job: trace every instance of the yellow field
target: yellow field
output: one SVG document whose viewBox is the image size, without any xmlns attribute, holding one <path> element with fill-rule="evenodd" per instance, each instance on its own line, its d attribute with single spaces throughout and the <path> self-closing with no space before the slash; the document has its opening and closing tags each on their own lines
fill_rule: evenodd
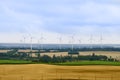
<svg viewBox="0 0 120 80">
<path fill-rule="evenodd" d="M 31 52 L 31 50 L 29 49 L 25 50 L 18 50 L 18 52 L 23 52 L 27 53 Z M 33 52 L 37 52 L 39 50 L 32 50 L 32 53 Z"/>
<path fill-rule="evenodd" d="M 37 64 L 29 64 L 27 65 L 0 65 L 0 80 L 120 80 L 120 67 L 118 66 L 59 66 L 53 65 Z"/>
<path fill-rule="evenodd" d="M 114 51 L 86 51 L 84 52 L 80 52 L 80 55 L 92 55 L 92 53 L 95 53 L 97 55 L 104 55 L 108 57 L 112 56 L 110 57 L 115 58 L 118 60 L 120 60 L 120 52 Z"/>
<path fill-rule="evenodd" d="M 12 51 L 10 50 L 0 50 L 0 53 L 7 53 L 8 51 Z"/>
<path fill-rule="evenodd" d="M 47 55 L 51 57 L 55 56 L 53 55 L 58 56 L 68 56 L 68 52 L 53 52 L 49 53 L 42 53 L 39 55 L 44 56 L 42 55 Z"/>
</svg>

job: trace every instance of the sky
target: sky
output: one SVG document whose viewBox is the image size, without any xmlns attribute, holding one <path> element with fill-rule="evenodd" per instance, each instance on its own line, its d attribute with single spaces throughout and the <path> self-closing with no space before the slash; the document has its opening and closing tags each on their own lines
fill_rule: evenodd
<svg viewBox="0 0 120 80">
<path fill-rule="evenodd" d="M 39 39 L 41 40 L 41 35 L 43 38 L 43 43 L 59 43 L 59 39 L 61 36 L 62 40 L 61 43 L 70 43 L 71 37 L 72 36 L 74 36 L 74 43 L 79 43 L 79 40 L 81 40 L 81 43 L 86 44 L 90 44 L 91 42 L 90 40 L 92 35 L 92 43 L 97 44 L 99 44 L 101 40 L 101 35 L 102 37 L 102 43 L 107 44 L 119 44 L 120 42 L 120 36 L 119 38 L 120 30 L 120 0 L 0 0 L 0 43 L 20 43 L 24 42 L 24 37 L 26 37 L 25 41 L 26 43 L 30 43 L 30 37 L 33 37 L 33 41 L 34 43 L 38 43 Z"/>
</svg>

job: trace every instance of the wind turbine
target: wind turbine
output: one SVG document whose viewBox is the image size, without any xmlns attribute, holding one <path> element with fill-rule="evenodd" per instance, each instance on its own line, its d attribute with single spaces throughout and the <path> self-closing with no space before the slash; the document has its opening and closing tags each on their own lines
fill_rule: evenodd
<svg viewBox="0 0 120 80">
<path fill-rule="evenodd" d="M 62 37 L 60 36 L 61 37 L 57 38 L 59 43 L 59 50 L 63 49 L 62 48 L 61 45 L 62 41 Z"/>
<path fill-rule="evenodd" d="M 23 42 L 22 38 L 21 40 L 20 38 L 20 44 L 24 43 Z M 22 48 L 22 46 L 19 47 Z"/>
<path fill-rule="evenodd" d="M 45 38 L 44 39 L 43 34 L 41 34 L 40 41 L 40 48 L 42 51 L 43 47 L 43 41 Z"/>
<path fill-rule="evenodd" d="M 100 41 L 101 47 L 102 49 L 103 39 L 102 34 L 100 37 Z"/>
<path fill-rule="evenodd" d="M 79 44 L 79 48 L 80 50 L 81 40 L 82 39 L 78 39 Z"/>
<path fill-rule="evenodd" d="M 28 56 L 32 57 L 32 53 L 33 47 L 33 38 L 30 34 L 30 55 Z"/>
<path fill-rule="evenodd" d="M 30 41 L 31 45 L 30 48 L 32 52 L 33 47 L 32 43 L 33 39 L 33 37 L 30 37 Z"/>
<path fill-rule="evenodd" d="M 89 48 L 92 48 L 93 40 L 93 35 L 90 35 L 90 39 L 89 39 L 91 47 Z"/>
<path fill-rule="evenodd" d="M 32 52 L 33 48 L 33 38 L 29 33 L 30 39 L 30 49 Z"/>
<path fill-rule="evenodd" d="M 23 40 L 24 48 L 26 47 L 25 42 L 26 44 L 26 38 L 27 37 L 23 36 Z"/>
<path fill-rule="evenodd" d="M 74 35 L 72 35 L 71 38 L 71 48 L 73 52 L 74 49 Z"/>
</svg>

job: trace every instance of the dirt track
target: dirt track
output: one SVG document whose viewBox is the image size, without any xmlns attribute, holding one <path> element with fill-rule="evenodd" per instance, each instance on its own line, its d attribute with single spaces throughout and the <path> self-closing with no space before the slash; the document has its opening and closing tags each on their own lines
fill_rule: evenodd
<svg viewBox="0 0 120 80">
<path fill-rule="evenodd" d="M 118 66 L 59 66 L 53 65 L 37 64 L 29 64 L 27 65 L 0 65 L 0 80 L 120 80 L 120 67 Z"/>
</svg>

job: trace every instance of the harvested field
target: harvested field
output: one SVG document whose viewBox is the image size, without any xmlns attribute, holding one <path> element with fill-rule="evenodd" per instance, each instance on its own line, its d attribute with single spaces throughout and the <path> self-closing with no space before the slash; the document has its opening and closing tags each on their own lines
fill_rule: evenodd
<svg viewBox="0 0 120 80">
<path fill-rule="evenodd" d="M 0 53 L 7 53 L 8 51 L 12 51 L 10 50 L 0 50 Z"/>
<path fill-rule="evenodd" d="M 79 52 L 79 55 L 84 55 L 82 56 L 91 55 L 94 53 L 96 54 L 94 55 L 104 55 L 108 57 L 112 56 L 110 57 L 115 58 L 118 60 L 120 60 L 120 52 L 114 51 L 86 51 L 82 52 Z M 68 52 L 53 52 L 51 53 L 41 53 L 41 56 L 46 55 L 51 56 L 49 57 L 53 57 L 53 55 L 58 56 L 68 56 Z"/>
<path fill-rule="evenodd" d="M 68 56 L 68 52 L 53 52 L 49 53 L 42 53 L 39 55 L 44 56 L 42 55 L 47 55 L 51 57 L 55 56 L 53 55 L 58 56 Z"/>
<path fill-rule="evenodd" d="M 27 53 L 31 52 L 31 50 L 29 49 L 27 50 L 18 50 L 18 52 L 23 52 Z M 33 52 L 37 52 L 39 50 L 32 50 L 32 53 Z"/>
<path fill-rule="evenodd" d="M 53 65 L 37 64 L 30 64 L 28 65 L 0 65 L 0 80 L 120 80 L 120 67 L 118 66 L 61 66 Z"/>
<path fill-rule="evenodd" d="M 95 55 L 104 55 L 108 57 L 112 56 L 110 57 L 115 58 L 119 60 L 120 60 L 120 52 L 114 51 L 86 51 L 84 52 L 80 52 L 80 55 L 93 55 L 91 54 L 95 53 Z"/>
</svg>

